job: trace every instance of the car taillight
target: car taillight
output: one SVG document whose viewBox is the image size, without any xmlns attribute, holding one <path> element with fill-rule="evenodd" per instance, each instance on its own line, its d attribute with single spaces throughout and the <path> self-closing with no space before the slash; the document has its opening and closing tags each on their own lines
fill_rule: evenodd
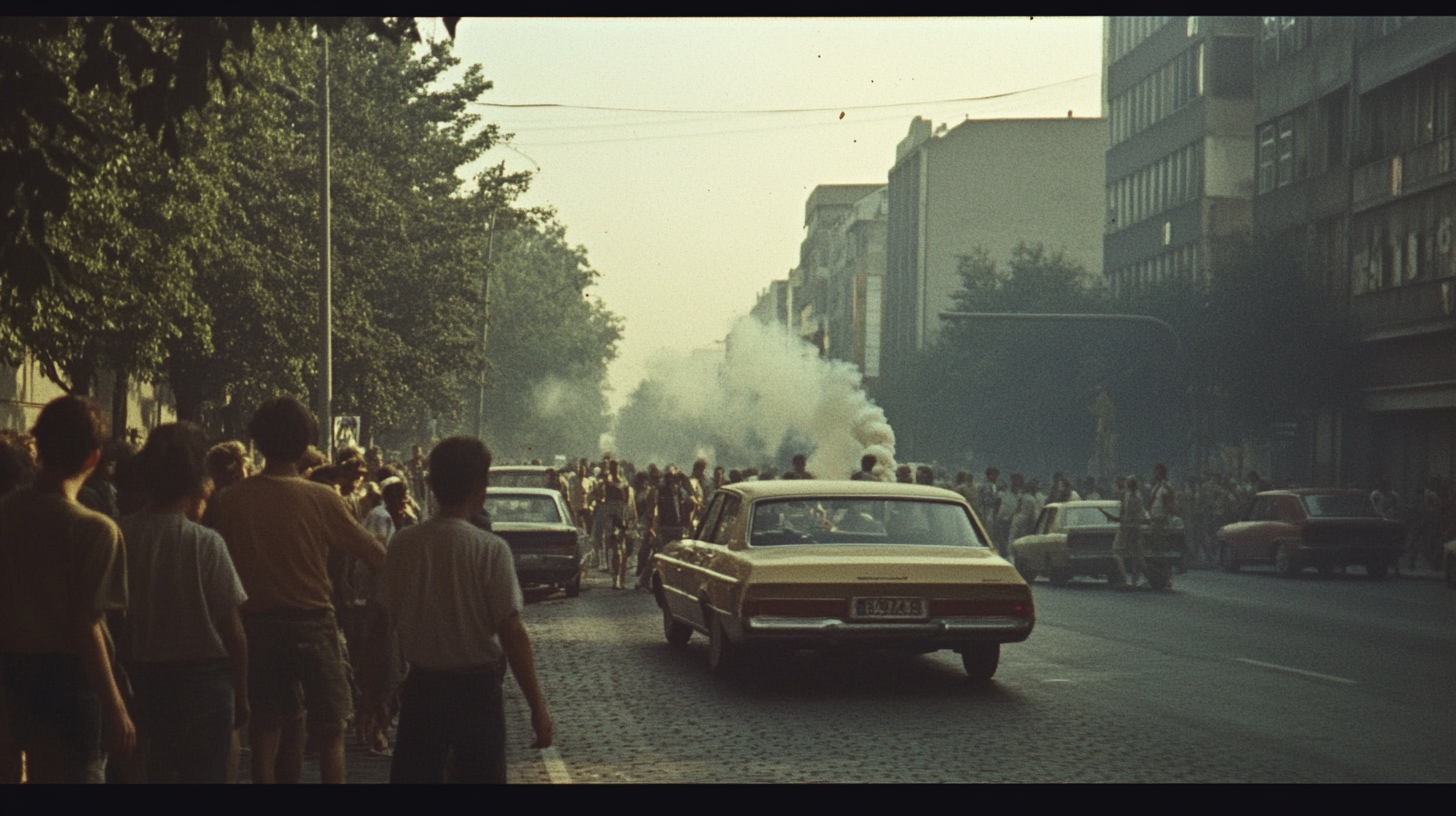
<svg viewBox="0 0 1456 816">
<path fill-rule="evenodd" d="M 933 599 L 930 603 L 930 617 L 1032 617 L 1033 607 L 1030 601 L 1024 600 L 996 599 Z"/>
<path fill-rule="evenodd" d="M 750 617 L 761 616 L 784 617 L 842 617 L 846 614 L 847 604 L 844 599 L 749 599 L 745 605 L 745 616 Z"/>
</svg>

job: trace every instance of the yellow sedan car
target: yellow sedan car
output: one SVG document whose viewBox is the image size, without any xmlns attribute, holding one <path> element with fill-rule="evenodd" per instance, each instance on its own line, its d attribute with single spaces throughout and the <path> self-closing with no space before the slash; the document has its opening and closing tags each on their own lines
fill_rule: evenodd
<svg viewBox="0 0 1456 816">
<path fill-rule="evenodd" d="M 929 486 L 873 482 L 789 480 L 739 483 L 719 489 L 690 538 L 667 544 L 655 557 L 653 583 L 668 643 L 682 646 L 696 631 L 709 636 L 709 668 L 721 675 L 737 673 L 755 657 L 771 650 L 850 648 L 900 650 L 924 653 L 947 649 L 961 653 L 966 673 L 976 681 L 990 680 L 998 667 L 1001 643 L 1023 642 L 1034 628 L 1034 611 L 1029 587 L 1015 569 L 991 549 L 986 531 L 961 495 Z"/>
</svg>

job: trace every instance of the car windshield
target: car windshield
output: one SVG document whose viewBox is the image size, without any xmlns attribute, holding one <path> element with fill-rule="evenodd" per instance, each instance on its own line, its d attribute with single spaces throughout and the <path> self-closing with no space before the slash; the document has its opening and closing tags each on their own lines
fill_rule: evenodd
<svg viewBox="0 0 1456 816">
<path fill-rule="evenodd" d="M 1111 521 L 1098 507 L 1072 507 L 1063 509 L 1064 517 L 1063 527 L 1067 528 L 1104 527 L 1117 527 L 1117 522 Z M 1117 508 L 1112 508 L 1110 512 L 1117 515 Z"/>
<path fill-rule="evenodd" d="M 759 501 L 754 508 L 749 543 L 753 546 L 771 546 L 793 544 L 925 544 L 945 546 L 985 547 L 964 508 L 954 503 L 914 499 L 821 498 Z"/>
<path fill-rule="evenodd" d="M 1369 498 L 1362 494 L 1346 494 L 1344 495 L 1307 495 L 1301 497 L 1306 512 L 1312 517 L 1380 518 Z"/>
<path fill-rule="evenodd" d="M 527 496 L 513 495 L 493 496 L 487 495 L 485 502 L 485 510 L 490 514 L 492 523 L 523 523 L 556 524 L 562 523 L 556 500 L 549 496 Z"/>
<path fill-rule="evenodd" d="M 522 487 L 543 488 L 547 487 L 547 477 L 544 471 L 506 471 L 492 470 L 489 475 L 489 482 L 492 487 Z"/>
</svg>

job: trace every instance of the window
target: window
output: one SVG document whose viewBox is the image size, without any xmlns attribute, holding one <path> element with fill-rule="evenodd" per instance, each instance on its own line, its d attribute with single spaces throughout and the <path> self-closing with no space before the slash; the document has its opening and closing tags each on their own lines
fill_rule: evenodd
<svg viewBox="0 0 1456 816">
<path fill-rule="evenodd" d="M 1115 145 L 1180 110 L 1202 94 L 1202 44 L 1200 43 L 1180 54 L 1117 97 L 1109 102 L 1109 113 L 1112 119 L 1112 140 Z"/>
<path fill-rule="evenodd" d="M 1265 125 L 1260 130 L 1259 135 L 1258 158 L 1258 188 L 1260 193 L 1267 193 L 1275 188 L 1275 159 L 1276 155 L 1275 130 L 1274 125 Z"/>
</svg>

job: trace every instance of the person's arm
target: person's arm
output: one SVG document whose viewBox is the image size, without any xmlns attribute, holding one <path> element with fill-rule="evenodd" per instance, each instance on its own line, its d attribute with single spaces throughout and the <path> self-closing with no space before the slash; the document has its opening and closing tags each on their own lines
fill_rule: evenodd
<svg viewBox="0 0 1456 816">
<path fill-rule="evenodd" d="M 542 749 L 550 747 L 553 739 L 554 724 L 538 682 L 532 649 L 528 634 L 520 616 L 517 612 L 498 626 L 497 633 L 511 670 L 531 710 L 531 718 L 535 739 L 531 744 L 531 748 Z"/>
<path fill-rule="evenodd" d="M 226 614 L 215 620 L 214 624 L 226 650 L 229 663 L 229 670 L 233 680 L 235 701 L 234 729 L 239 729 L 246 725 L 250 717 L 250 709 L 248 700 L 247 663 L 247 642 L 240 613 L 238 607 L 232 607 Z"/>
<path fill-rule="evenodd" d="M 78 654 L 90 685 L 101 701 L 109 748 L 112 753 L 128 757 L 136 746 L 136 730 L 127 711 L 113 673 L 107 644 L 104 617 L 99 611 L 77 615 Z"/>
<path fill-rule="evenodd" d="M 385 546 L 376 536 L 361 526 L 349 511 L 342 498 L 335 494 L 333 502 L 325 505 L 328 516 L 330 543 L 335 546 L 359 558 L 377 575 L 383 568 L 386 550 Z"/>
</svg>

